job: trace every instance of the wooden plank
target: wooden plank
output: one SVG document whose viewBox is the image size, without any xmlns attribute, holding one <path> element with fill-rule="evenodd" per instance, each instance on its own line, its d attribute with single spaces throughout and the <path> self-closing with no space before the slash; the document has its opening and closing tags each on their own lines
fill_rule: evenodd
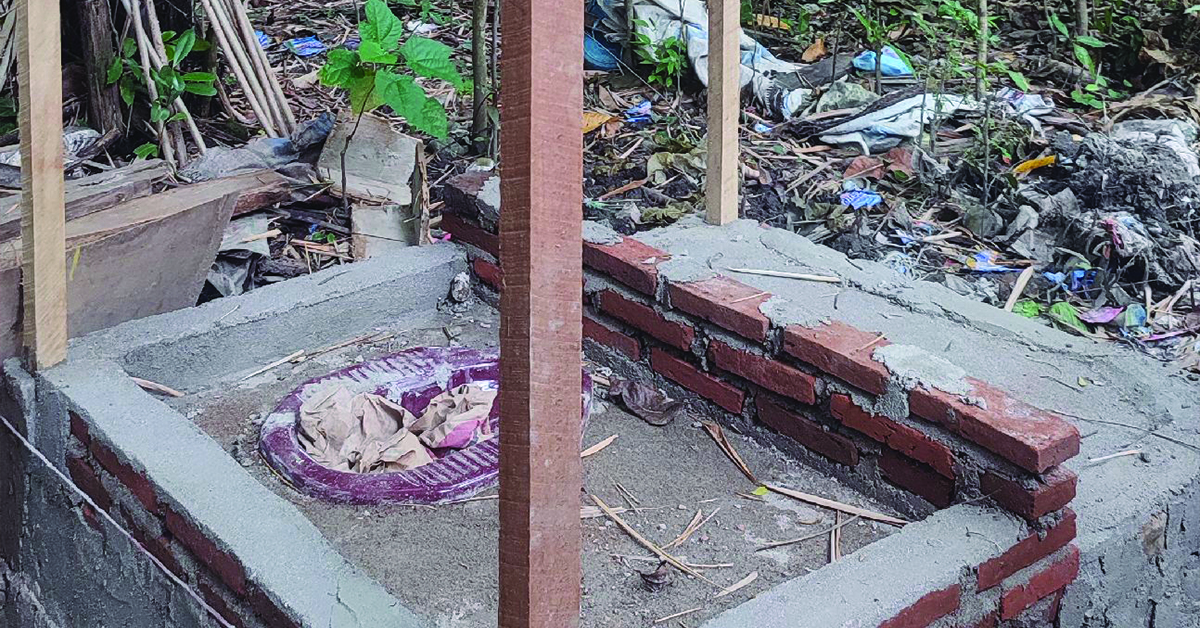
<svg viewBox="0 0 1200 628">
<path fill-rule="evenodd" d="M 27 366 L 36 369 L 46 368 L 65 360 L 67 345 L 66 294 L 63 255 L 65 228 L 63 166 L 60 8 L 58 2 L 37 2 L 36 10 L 30 5 L 36 0 L 16 0 L 20 98 L 19 109 L 23 177 L 22 230 L 24 237 L 24 341 Z"/>
<path fill-rule="evenodd" d="M 252 182 L 241 177 L 196 184 L 131 201 L 118 207 L 66 223 L 67 245 L 60 252 L 68 287 L 68 315 L 70 334 L 74 337 L 134 319 L 194 306 L 238 197 Z M 20 279 L 21 239 L 0 243 L 0 360 L 14 355 L 19 343 L 13 330 L 20 314 L 17 307 Z"/>
<path fill-rule="evenodd" d="M 736 0 L 709 0 L 708 109 L 708 147 L 706 189 L 706 219 L 709 224 L 725 225 L 739 217 L 738 187 L 739 183 L 739 156 L 738 127 L 740 108 L 740 3 Z"/>
<path fill-rule="evenodd" d="M 579 504 L 581 485 L 580 441 L 582 229 L 582 138 L 578 122 L 582 116 L 582 55 L 583 11 L 578 3 L 555 0 L 504 0 L 502 11 L 501 169 L 500 256 L 505 277 L 501 297 L 501 370 L 500 409 L 502 430 L 500 463 L 499 628 L 573 628 L 579 625 L 581 570 Z"/>
<path fill-rule="evenodd" d="M 160 160 L 138 161 L 128 166 L 69 181 L 65 183 L 65 217 L 68 222 L 96 212 L 105 210 L 130 200 L 148 195 L 155 191 L 169 175 L 169 167 Z M 0 243 L 20 235 L 21 221 L 19 210 L 23 194 L 17 193 L 0 198 Z"/>
</svg>

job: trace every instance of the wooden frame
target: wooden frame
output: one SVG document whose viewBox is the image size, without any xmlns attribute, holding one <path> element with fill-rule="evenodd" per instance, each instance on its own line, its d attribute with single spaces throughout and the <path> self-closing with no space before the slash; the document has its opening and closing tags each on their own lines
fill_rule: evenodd
<svg viewBox="0 0 1200 628">
<path fill-rule="evenodd" d="M 709 32 L 708 79 L 708 138 L 706 192 L 706 219 L 709 224 L 718 225 L 728 224 L 739 217 L 739 185 L 740 175 L 738 126 L 740 114 L 740 3 L 736 0 L 708 0 Z"/>
<path fill-rule="evenodd" d="M 61 45 L 59 3 L 34 0 L 18 0 L 16 4 L 20 98 L 19 122 L 21 139 L 22 170 L 23 310 L 26 363 L 33 369 L 43 369 L 65 360 L 67 350 L 65 240 L 65 212 L 62 125 Z"/>
<path fill-rule="evenodd" d="M 499 628 L 571 628 L 579 625 L 581 572 L 579 506 L 581 484 L 580 437 L 582 290 L 582 168 L 583 6 L 580 0 L 504 0 L 501 15 L 503 43 L 501 109 L 501 177 L 500 256 L 504 274 L 500 309 L 501 383 L 500 530 L 499 565 Z"/>
</svg>

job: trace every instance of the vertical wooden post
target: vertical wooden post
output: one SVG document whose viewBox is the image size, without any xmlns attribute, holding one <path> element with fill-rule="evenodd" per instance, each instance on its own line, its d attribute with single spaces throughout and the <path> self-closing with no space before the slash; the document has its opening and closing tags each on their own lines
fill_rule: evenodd
<svg viewBox="0 0 1200 628">
<path fill-rule="evenodd" d="M 708 0 L 709 32 L 708 76 L 708 143 L 706 189 L 706 219 L 709 224 L 723 225 L 737 219 L 739 214 L 738 187 L 740 177 L 738 127 L 740 112 L 740 2 L 736 0 Z"/>
<path fill-rule="evenodd" d="M 59 3 L 55 1 L 18 0 L 16 5 L 20 98 L 19 113 L 22 165 L 22 213 L 24 324 L 25 354 L 29 367 L 37 369 L 49 367 L 65 359 L 67 344 L 65 254 L 65 226 L 62 125 L 61 46 Z"/>
<path fill-rule="evenodd" d="M 582 239 L 582 170 L 583 8 L 581 0 L 504 0 L 502 11 L 501 176 L 500 256 L 505 279 L 501 296 L 500 467 L 499 628 L 570 628 L 578 626 L 581 584 L 579 511 L 581 482 L 580 441 Z"/>
</svg>

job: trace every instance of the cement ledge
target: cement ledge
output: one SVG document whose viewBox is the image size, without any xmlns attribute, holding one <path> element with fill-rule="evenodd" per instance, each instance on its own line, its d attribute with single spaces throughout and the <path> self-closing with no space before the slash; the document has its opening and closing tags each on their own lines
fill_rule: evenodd
<svg viewBox="0 0 1200 628">
<path fill-rule="evenodd" d="M 974 592 L 974 579 L 971 574 L 974 567 L 1003 553 L 1001 549 L 1013 546 L 1023 536 L 1024 526 L 1016 518 L 996 510 L 972 505 L 959 505 L 938 512 L 813 573 L 777 585 L 765 593 L 702 624 L 702 628 L 828 628 L 836 626 L 881 626 L 931 593 L 962 584 L 964 602 Z M 987 611 L 973 608 L 968 603 L 954 612 L 970 615 Z M 979 617 L 960 617 L 966 621 Z"/>
<path fill-rule="evenodd" d="M 58 396 L 57 406 L 77 413 L 86 421 L 92 438 L 102 440 L 120 459 L 151 482 L 162 505 L 186 518 L 220 550 L 235 556 L 248 580 L 264 591 L 274 604 L 302 626 L 419 628 L 421 621 L 378 584 L 350 566 L 299 511 L 255 480 L 192 422 L 137 387 L 113 361 L 75 359 L 39 374 L 39 397 Z M 38 420 L 67 422 L 67 417 L 43 415 Z"/>
<path fill-rule="evenodd" d="M 345 318 L 353 317 L 359 330 L 382 325 L 413 311 L 432 311 L 446 294 L 453 276 L 468 269 L 465 255 L 459 247 L 447 244 L 406 248 L 402 255 L 386 255 L 260 288 L 242 296 L 220 299 L 197 307 L 133 321 L 74 340 L 70 346 L 70 360 L 115 360 L 129 373 L 184 390 L 185 384 L 210 383 L 239 370 L 246 373 L 299 349 L 317 349 L 317 343 L 345 335 Z M 271 334 L 259 333 L 259 325 L 269 325 L 278 331 Z M 236 355 L 222 350 L 228 346 L 240 346 Z M 354 297 L 353 310 L 347 310 L 346 297 Z"/>
</svg>

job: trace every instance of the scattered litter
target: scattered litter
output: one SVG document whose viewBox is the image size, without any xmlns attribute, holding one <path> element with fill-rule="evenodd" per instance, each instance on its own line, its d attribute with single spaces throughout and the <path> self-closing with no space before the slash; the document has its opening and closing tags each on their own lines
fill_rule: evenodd
<svg viewBox="0 0 1200 628">
<path fill-rule="evenodd" d="M 664 393 L 656 388 L 638 381 L 613 377 L 608 394 L 620 401 L 630 412 L 652 425 L 661 427 L 669 424 L 687 411 L 682 401 L 672 399 Z"/>
<path fill-rule="evenodd" d="M 876 192 L 864 190 L 854 190 L 843 193 L 840 198 L 843 204 L 857 210 L 875 207 L 881 204 L 883 200 L 881 196 Z"/>
<path fill-rule="evenodd" d="M 1121 457 L 1140 455 L 1143 451 L 1140 449 L 1134 449 L 1094 458 L 1087 459 L 1089 463 L 1097 463 Z"/>
<path fill-rule="evenodd" d="M 294 54 L 303 58 L 312 56 L 323 53 L 327 50 L 327 46 L 314 36 L 307 36 L 298 38 L 291 39 L 284 42 L 285 47 Z"/>
<path fill-rule="evenodd" d="M 583 450 L 580 455 L 581 458 L 586 458 L 598 453 L 613 443 L 619 436 L 615 434 Z"/>
<path fill-rule="evenodd" d="M 146 391 L 177 398 L 185 396 L 184 393 L 178 391 L 168 386 L 144 379 L 135 377 L 130 377 L 133 382 Z"/>
<path fill-rule="evenodd" d="M 662 561 L 657 568 L 653 572 L 647 573 L 639 572 L 644 588 L 651 593 L 656 593 L 660 592 L 672 583 L 672 580 L 668 562 Z"/>
<path fill-rule="evenodd" d="M 750 584 L 758 578 L 758 572 L 754 571 L 736 583 L 722 590 L 715 595 L 714 598 L 720 598 L 733 593 Z"/>
<path fill-rule="evenodd" d="M 853 62 L 855 68 L 865 72 L 874 73 L 878 62 L 880 71 L 883 76 L 892 77 L 908 76 L 913 74 L 913 70 L 905 60 L 899 56 L 891 46 L 884 46 L 881 61 L 877 62 L 876 52 L 872 50 L 865 51 L 856 57 Z"/>
</svg>

